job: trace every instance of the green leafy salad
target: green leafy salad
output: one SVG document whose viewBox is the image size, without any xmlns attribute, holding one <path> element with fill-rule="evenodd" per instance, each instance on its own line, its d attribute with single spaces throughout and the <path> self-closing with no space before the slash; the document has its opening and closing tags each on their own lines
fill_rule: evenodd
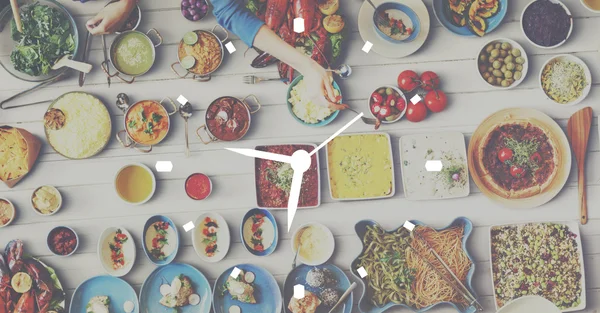
<svg viewBox="0 0 600 313">
<path fill-rule="evenodd" d="M 39 76 L 48 74 L 56 61 L 63 56 L 74 54 L 75 48 L 75 44 L 74 31 L 68 18 L 58 9 L 37 3 L 22 8 L 21 17 L 23 33 L 18 32 L 14 19 L 11 23 L 11 36 L 16 44 L 10 56 L 11 62 L 16 70 L 34 76 Z"/>
</svg>

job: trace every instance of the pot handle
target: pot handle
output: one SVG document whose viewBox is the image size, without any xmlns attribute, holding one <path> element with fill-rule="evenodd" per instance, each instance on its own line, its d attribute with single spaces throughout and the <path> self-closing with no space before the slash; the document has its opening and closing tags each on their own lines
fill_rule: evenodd
<svg viewBox="0 0 600 313">
<path fill-rule="evenodd" d="M 196 130 L 196 133 L 201 142 L 202 142 L 205 144 L 209 144 L 212 142 L 216 141 L 216 139 L 211 136 L 208 132 L 206 124 L 205 124 L 201 126 Z M 202 136 L 200 132 L 201 129 L 204 129 L 205 134 L 208 136 L 209 140 L 210 141 L 205 141 L 202 137 Z"/>
<path fill-rule="evenodd" d="M 250 114 L 253 114 L 257 112 L 261 109 L 262 106 L 260 102 L 256 96 L 252 94 L 249 95 L 242 99 L 242 101 L 250 110 Z M 247 99 L 251 98 L 256 105 L 257 107 L 253 112 Z"/>
<path fill-rule="evenodd" d="M 219 24 L 215 24 L 217 25 L 213 26 L 212 30 L 211 30 L 214 35 L 223 43 L 229 38 L 229 33 L 224 27 Z M 217 33 L 214 31 L 218 28 L 217 27 L 221 29 L 226 35 L 224 39 L 219 38 L 219 36 L 215 34 Z"/>
<path fill-rule="evenodd" d="M 173 62 L 175 63 L 171 64 L 171 68 L 173 72 L 174 73 L 180 78 L 185 78 L 189 75 L 189 71 L 188 73 L 187 71 L 185 75 L 181 75 L 175 68 L 176 65 L 179 65 L 181 67 L 180 63 L 178 62 Z"/>
<path fill-rule="evenodd" d="M 163 42 L 163 38 L 159 32 L 154 28 L 150 28 L 146 33 L 151 40 L 154 44 L 154 47 L 156 47 L 160 46 Z M 152 33 L 159 39 L 158 43 L 154 43 L 154 42 L 150 36 L 151 32 Z"/>
<path fill-rule="evenodd" d="M 134 144 L 133 148 L 139 151 L 144 153 L 148 153 L 152 151 L 152 145 L 148 146 L 148 149 L 144 149 L 140 148 L 137 144 Z"/>
<path fill-rule="evenodd" d="M 106 60 L 101 63 L 101 66 L 103 70 L 107 76 L 108 77 L 113 78 L 111 77 L 116 77 L 123 82 L 128 84 L 132 84 L 135 80 L 135 76 L 131 76 L 131 80 L 127 80 L 122 77 L 121 77 L 119 72 L 117 72 L 114 74 L 110 74 L 109 70 L 108 70 L 107 66 L 110 61 L 108 60 Z"/>
<path fill-rule="evenodd" d="M 194 75 L 193 78 L 195 80 L 199 82 L 207 82 L 211 80 L 211 74 L 203 76 L 198 75 Z"/>
<path fill-rule="evenodd" d="M 178 107 L 177 107 L 172 99 L 168 97 L 164 97 L 159 103 L 162 105 L 166 108 L 166 106 L 162 103 L 166 100 L 169 100 L 169 102 L 173 108 L 174 110 L 172 112 L 168 112 L 169 117 L 170 116 L 174 114 L 178 111 Z"/>
<path fill-rule="evenodd" d="M 116 137 L 118 141 L 123 147 L 127 148 L 132 146 L 133 144 L 129 137 L 126 133 L 126 130 L 120 130 L 116 135 Z M 121 135 L 122 133 L 125 134 L 125 140 L 123 140 L 121 139 Z"/>
</svg>

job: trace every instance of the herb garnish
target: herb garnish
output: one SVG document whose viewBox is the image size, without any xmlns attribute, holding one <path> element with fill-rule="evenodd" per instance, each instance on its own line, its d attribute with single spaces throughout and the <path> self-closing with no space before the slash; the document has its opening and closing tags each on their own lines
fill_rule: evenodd
<svg viewBox="0 0 600 313">
<path fill-rule="evenodd" d="M 538 150 L 539 144 L 536 140 L 528 140 L 518 141 L 512 138 L 507 137 L 505 140 L 505 146 L 513 151 L 513 158 L 504 162 L 509 166 L 516 165 L 516 166 L 529 168 L 531 170 L 537 170 L 539 166 L 535 161 L 530 158 Z"/>
</svg>

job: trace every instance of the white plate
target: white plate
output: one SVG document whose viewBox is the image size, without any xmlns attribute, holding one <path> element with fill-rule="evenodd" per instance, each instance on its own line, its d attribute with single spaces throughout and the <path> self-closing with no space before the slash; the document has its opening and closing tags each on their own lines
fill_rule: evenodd
<svg viewBox="0 0 600 313">
<path fill-rule="evenodd" d="M 227 222 L 222 216 L 216 213 L 206 213 L 199 216 L 195 222 L 195 227 L 192 233 L 192 240 L 194 249 L 201 260 L 211 263 L 217 262 L 223 259 L 227 254 L 230 247 L 231 236 Z M 213 257 L 209 257 L 204 253 L 206 246 L 203 242 L 204 237 L 203 233 L 204 225 L 204 218 L 209 217 L 217 222 L 218 226 L 217 235 L 217 251 Z"/>
<path fill-rule="evenodd" d="M 588 95 L 591 89 L 592 82 L 592 78 L 591 73 L 589 68 L 584 61 L 577 57 L 569 54 L 563 54 L 552 57 L 548 60 L 544 64 L 541 68 L 538 78 L 540 88 L 546 97 L 550 100 L 557 104 L 566 106 L 570 106 L 578 104 L 585 99 Z M 542 74 L 546 66 L 551 62 L 558 59 L 579 64 L 583 68 L 586 78 L 587 84 L 584 88 L 580 97 L 570 102 L 565 104 L 561 104 L 556 102 L 547 95 L 542 85 Z"/>
<path fill-rule="evenodd" d="M 329 160 L 328 158 L 329 152 L 328 150 L 329 144 L 327 145 L 326 150 L 326 161 L 328 172 L 327 170 L 328 178 L 330 195 L 333 200 L 343 201 L 362 200 L 369 200 L 387 198 L 393 197 L 395 194 L 396 185 L 395 184 L 395 172 L 393 156 L 391 143 L 391 139 L 389 134 L 381 132 L 374 132 L 370 133 L 355 133 L 351 134 L 339 135 L 338 137 L 350 136 L 371 135 L 382 135 L 386 136 L 388 142 L 389 148 L 389 152 L 391 164 L 392 178 L 392 183 L 391 192 L 389 195 L 372 197 L 360 198 L 334 198 L 333 193 L 331 182 L 330 173 L 331 168 L 329 165 Z"/>
<path fill-rule="evenodd" d="M 526 52 L 524 48 L 517 42 L 511 39 L 505 38 L 500 38 L 489 41 L 485 44 L 479 51 L 476 58 L 476 62 L 475 62 L 478 75 L 487 85 L 493 88 L 500 90 L 506 90 L 511 89 L 517 86 L 525 80 L 528 70 L 529 64 L 529 60 Z M 497 86 L 489 84 L 483 77 L 479 69 L 479 58 L 481 54 L 489 44 L 496 43 L 498 42 L 506 42 L 510 44 L 514 48 L 518 48 L 521 52 L 521 57 L 524 57 L 525 63 L 521 65 L 523 66 L 522 75 L 521 79 L 516 81 L 511 85 L 507 87 Z"/>
<path fill-rule="evenodd" d="M 468 196 L 470 191 L 469 179 L 466 149 L 464 135 L 459 132 L 443 132 L 439 133 L 402 136 L 399 142 L 401 165 L 401 170 L 405 197 L 409 200 L 422 200 L 455 198 Z M 455 184 L 449 185 L 447 180 L 453 178 L 443 177 L 444 172 L 428 172 L 425 167 L 427 160 L 441 160 L 444 167 L 456 164 L 462 166 L 463 170 L 461 179 L 466 182 L 462 185 Z"/>
<path fill-rule="evenodd" d="M 492 286 L 492 290 L 495 290 L 492 255 L 491 231 L 494 227 L 517 226 L 528 224 L 551 223 L 564 225 L 568 227 L 570 231 L 576 235 L 575 240 L 578 246 L 578 250 L 581 272 L 581 302 L 579 306 L 564 310 L 561 312 L 569 312 L 582 310 L 586 308 L 586 292 L 585 269 L 582 249 L 581 234 L 579 228 L 579 223 L 571 221 L 564 222 L 546 221 L 536 222 L 510 224 L 491 225 L 489 230 L 490 246 L 489 251 L 490 269 Z M 499 309 L 497 303 L 496 294 L 494 291 L 494 303 L 497 311 Z M 506 307 L 513 302 L 508 302 L 504 307 Z M 536 311 L 529 311 L 526 313 L 533 312 L 538 312 Z M 542 311 L 545 313 L 552 313 L 550 312 Z"/>
<path fill-rule="evenodd" d="M 389 58 L 401 58 L 412 54 L 418 50 L 425 42 L 428 36 L 430 28 L 430 17 L 426 5 L 420 0 L 405 0 L 401 1 L 395 0 L 391 0 L 391 2 L 401 3 L 411 8 L 417 15 L 421 24 L 421 28 L 420 32 L 416 38 L 409 42 L 393 43 L 382 38 L 376 31 L 373 24 L 373 17 L 375 10 L 370 4 L 365 1 L 359 10 L 358 21 L 359 31 L 363 41 L 370 41 L 373 45 L 371 50 L 382 56 Z M 390 2 L 390 0 L 372 0 L 376 7 L 386 2 Z"/>
<path fill-rule="evenodd" d="M 103 268 L 110 276 L 121 277 L 127 274 L 133 267 L 136 257 L 136 252 L 135 241 L 129 232 L 123 227 L 107 227 L 101 234 L 98 241 L 97 250 L 98 257 Z M 123 267 L 117 270 L 113 269 L 109 244 L 113 240 L 111 239 L 119 228 L 129 239 L 124 243 L 122 248 L 124 255 L 125 263 Z"/>
<path fill-rule="evenodd" d="M 551 302 L 542 297 L 538 296 L 525 296 L 510 302 L 496 313 L 529 313 L 533 312 L 554 313 L 560 313 L 561 311 Z"/>
</svg>

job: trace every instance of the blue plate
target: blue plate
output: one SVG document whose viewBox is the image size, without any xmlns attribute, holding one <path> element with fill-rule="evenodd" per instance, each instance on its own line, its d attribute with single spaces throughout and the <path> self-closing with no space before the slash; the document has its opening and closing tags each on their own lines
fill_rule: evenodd
<svg viewBox="0 0 600 313">
<path fill-rule="evenodd" d="M 164 306 L 159 303 L 160 299 L 163 297 L 160 292 L 160 286 L 165 283 L 171 284 L 172 280 L 178 275 L 182 274 L 190 278 L 196 294 L 200 295 L 200 303 L 197 305 L 189 305 L 179 308 L 178 313 L 209 313 L 211 305 L 211 290 L 209 282 L 203 274 L 195 268 L 187 264 L 178 263 L 175 263 L 156 268 L 146 279 L 143 284 L 140 293 L 140 307 L 142 313 L 171 313 L 173 310 Z"/>
<path fill-rule="evenodd" d="M 409 7 L 403 4 L 394 2 L 386 2 L 378 6 L 373 16 L 373 25 L 377 33 L 384 39 L 393 43 L 409 42 L 415 39 L 418 35 L 420 31 L 420 21 L 416 13 Z M 404 39 L 400 40 L 393 39 L 385 34 L 377 27 L 376 20 L 376 16 L 382 12 L 387 10 L 397 10 L 401 11 L 409 17 L 411 21 L 413 27 L 413 31 L 410 36 Z"/>
<path fill-rule="evenodd" d="M 358 305 L 360 311 L 364 313 L 381 313 L 393 307 L 399 306 L 411 309 L 415 312 L 420 313 L 424 312 L 440 304 L 446 304 L 454 308 L 459 312 L 464 313 L 472 313 L 476 312 L 476 308 L 472 306 L 464 309 L 450 302 L 440 302 L 418 310 L 403 304 L 396 304 L 391 302 L 381 307 L 376 306 L 371 303 L 367 294 L 366 283 L 357 272 L 359 260 L 358 257 L 351 263 L 351 272 L 361 284 L 363 292 Z M 464 232 L 462 244 L 462 248 L 466 253 L 472 264 L 467 276 L 465 287 L 477 298 L 471 282 L 475 269 L 475 264 L 473 259 L 466 248 L 466 244 L 473 228 L 472 222 L 468 218 L 462 217 L 458 217 L 449 225 L 443 228 L 435 229 L 438 231 L 457 226 L 464 227 Z M 376 222 L 372 220 L 362 220 L 355 225 L 355 230 L 362 243 L 368 226 L 377 226 L 383 228 Z M 416 225 L 426 225 L 423 223 L 412 219 L 411 222 Z M 360 257 L 364 252 L 366 248 L 363 244 L 363 248 L 359 256 Z M 402 226 L 387 233 L 392 233 L 403 227 Z"/>
<path fill-rule="evenodd" d="M 273 312 L 274 313 L 281 312 L 283 304 L 280 290 L 276 280 L 269 272 L 262 268 L 251 264 L 239 264 L 224 271 L 215 282 L 214 288 L 213 303 L 214 313 L 228 313 L 231 306 L 236 305 L 240 307 L 242 313 L 264 312 L 267 313 Z M 253 304 L 243 303 L 237 300 L 233 300 L 228 292 L 221 293 L 225 283 L 235 267 L 246 272 L 251 272 L 255 274 L 254 289 L 254 296 L 257 303 Z"/>
<path fill-rule="evenodd" d="M 86 313 L 86 306 L 93 296 L 108 296 L 110 300 L 109 311 L 112 312 L 124 312 L 124 304 L 127 300 L 133 302 L 135 307 L 133 313 L 140 313 L 137 295 L 132 287 L 128 283 L 121 279 L 113 276 L 106 275 L 104 276 L 97 276 L 89 279 L 79 285 L 75 291 L 72 298 L 69 311 L 71 313 Z"/>
<path fill-rule="evenodd" d="M 259 256 L 266 256 L 272 254 L 275 250 L 277 246 L 278 242 L 278 228 L 277 223 L 273 215 L 267 210 L 258 208 L 254 208 L 247 212 L 242 219 L 240 226 L 240 234 L 241 240 L 244 246 L 248 251 L 254 255 Z M 257 251 L 247 245 L 246 241 L 244 239 L 244 230 L 243 228 L 246 221 L 248 219 L 256 213 L 262 213 L 265 217 L 269 219 L 274 227 L 274 237 L 273 242 L 270 247 L 265 247 L 264 251 Z"/>
<path fill-rule="evenodd" d="M 466 26 L 460 27 L 455 25 L 451 22 L 451 18 L 448 7 L 448 0 L 435 0 L 433 3 L 433 7 L 436 17 L 443 27 L 456 34 L 462 36 L 469 37 L 473 37 L 477 36 Z M 500 0 L 498 12 L 490 18 L 486 18 L 485 20 L 487 24 L 486 34 L 489 33 L 498 27 L 502 22 L 507 12 L 508 0 Z"/>
<path fill-rule="evenodd" d="M 291 96 L 291 92 L 294 86 L 298 84 L 303 78 L 303 76 L 297 76 L 290 84 L 288 88 L 286 100 L 289 112 L 293 116 L 295 120 L 304 125 L 315 127 L 319 127 L 327 125 L 333 121 L 337 116 L 339 114 L 339 110 L 334 112 L 323 120 L 317 123 L 313 124 L 307 123 L 297 117 L 293 112 L 291 103 L 288 101 Z M 342 93 L 338 84 L 334 80 L 333 87 L 339 92 L 341 97 Z M 340 103 L 343 103 L 343 99 L 340 97 Z"/>
<path fill-rule="evenodd" d="M 341 269 L 334 265 L 329 263 L 328 263 L 317 266 L 310 266 L 302 264 L 298 266 L 289 273 L 284 283 L 283 292 L 285 304 L 289 303 L 294 293 L 294 286 L 298 284 L 303 285 L 305 289 L 313 293 L 318 296 L 323 289 L 324 288 L 316 288 L 312 287 L 306 283 L 306 275 L 312 268 L 329 269 L 335 276 L 337 283 L 335 286 L 329 286 L 325 288 L 334 288 L 339 292 L 340 296 L 349 288 L 351 284 L 347 276 Z M 351 313 L 353 304 L 353 295 L 350 294 L 342 306 L 338 307 L 336 312 L 345 313 Z M 321 304 L 316 311 L 316 313 L 328 313 L 331 307 L 327 307 Z M 285 313 L 291 313 L 291 311 L 285 306 Z M 343 311 L 339 309 L 343 307 Z"/>
<path fill-rule="evenodd" d="M 165 216 L 159 215 L 155 215 L 148 219 L 144 227 L 143 232 L 142 243 L 144 251 L 146 255 L 150 260 L 152 262 L 157 265 L 164 265 L 168 264 L 172 262 L 176 256 L 179 248 L 179 234 L 176 226 L 171 219 Z M 170 227 L 172 227 L 175 232 L 176 247 L 174 251 L 169 256 L 162 260 L 160 260 L 152 256 L 146 244 L 146 233 L 151 225 L 160 221 L 169 223 Z M 173 238 L 169 239 L 173 241 Z"/>
</svg>

